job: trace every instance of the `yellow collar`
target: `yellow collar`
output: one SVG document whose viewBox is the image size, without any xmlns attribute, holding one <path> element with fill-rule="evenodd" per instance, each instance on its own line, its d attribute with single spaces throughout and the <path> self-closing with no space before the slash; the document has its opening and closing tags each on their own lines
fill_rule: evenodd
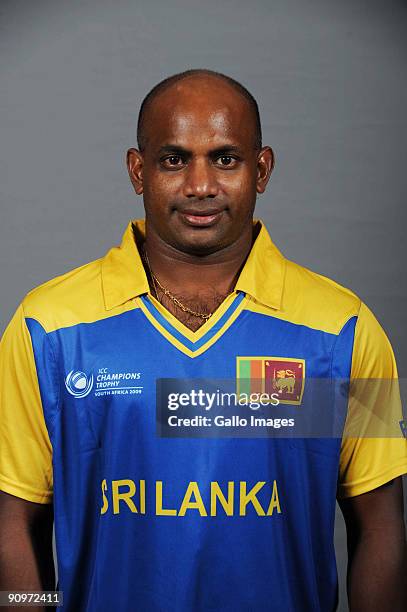
<svg viewBox="0 0 407 612">
<path fill-rule="evenodd" d="M 129 222 L 119 247 L 113 247 L 102 260 L 102 283 L 106 309 L 109 310 L 135 297 L 149 292 L 149 285 L 142 261 L 135 240 L 132 225 L 143 237 L 145 233 L 145 219 L 140 219 Z M 276 309 L 280 310 L 284 283 L 286 261 L 284 257 L 272 241 L 266 228 L 261 220 L 253 220 L 260 225 L 260 230 L 237 281 L 235 291 L 242 291 L 250 295 L 258 302 Z"/>
</svg>

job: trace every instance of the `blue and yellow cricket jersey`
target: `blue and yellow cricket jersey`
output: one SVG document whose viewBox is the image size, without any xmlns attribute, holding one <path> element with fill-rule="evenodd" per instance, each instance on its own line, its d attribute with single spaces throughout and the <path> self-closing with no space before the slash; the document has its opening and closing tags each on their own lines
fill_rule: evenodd
<svg viewBox="0 0 407 612">
<path fill-rule="evenodd" d="M 156 423 L 156 379 L 236 379 L 238 372 L 245 381 L 272 381 L 281 396 L 301 410 L 302 394 L 307 392 L 307 382 L 313 378 L 364 379 L 397 379 L 397 371 L 392 348 L 378 321 L 355 294 L 332 281 L 286 259 L 275 246 L 262 222 L 256 221 L 259 232 L 233 292 L 196 333 L 189 330 L 152 297 L 135 238 L 145 233 L 143 219 L 128 224 L 121 246 L 113 248 L 104 257 L 50 281 L 30 292 L 22 301 L 3 336 L 0 353 L 0 489 L 34 503 L 54 503 L 59 588 L 64 594 L 63 610 L 71 612 L 117 611 L 172 612 L 280 610 L 327 612 L 336 608 L 337 578 L 333 538 L 336 497 L 357 496 L 407 472 L 406 440 L 402 437 L 369 438 L 345 436 L 328 438 L 228 437 L 158 437 Z M 385 411 L 387 406 L 379 405 L 372 412 Z"/>
</svg>

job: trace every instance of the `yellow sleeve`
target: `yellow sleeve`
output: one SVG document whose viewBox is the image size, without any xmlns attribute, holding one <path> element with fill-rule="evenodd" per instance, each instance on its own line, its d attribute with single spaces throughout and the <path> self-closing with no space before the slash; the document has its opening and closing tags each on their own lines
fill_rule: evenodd
<svg viewBox="0 0 407 612">
<path fill-rule="evenodd" d="M 352 497 L 370 491 L 407 472 L 407 441 L 403 434 L 400 422 L 403 418 L 398 381 L 397 367 L 391 345 L 384 331 L 368 307 L 362 301 L 356 325 L 353 350 L 348 410 L 341 447 L 338 489 L 338 498 Z"/>
<path fill-rule="evenodd" d="M 44 418 L 36 368 L 30 334 L 27 328 L 22 304 L 20 305 L 6 329 L 0 343 L 0 490 L 29 501 L 40 503 L 51 503 L 53 494 L 52 465 L 52 448 Z"/>
</svg>

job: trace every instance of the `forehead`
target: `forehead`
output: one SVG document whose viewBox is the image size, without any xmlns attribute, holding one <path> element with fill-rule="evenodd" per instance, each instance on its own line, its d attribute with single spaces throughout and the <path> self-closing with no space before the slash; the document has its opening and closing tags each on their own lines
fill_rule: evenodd
<svg viewBox="0 0 407 612">
<path fill-rule="evenodd" d="M 145 130 L 148 146 L 157 147 L 167 142 L 191 148 L 195 146 L 215 146 L 227 143 L 239 144 L 241 146 L 252 146 L 256 129 L 254 113 L 248 100 L 231 86 L 217 79 L 187 79 L 176 83 L 156 96 L 148 109 L 145 124 Z"/>
</svg>

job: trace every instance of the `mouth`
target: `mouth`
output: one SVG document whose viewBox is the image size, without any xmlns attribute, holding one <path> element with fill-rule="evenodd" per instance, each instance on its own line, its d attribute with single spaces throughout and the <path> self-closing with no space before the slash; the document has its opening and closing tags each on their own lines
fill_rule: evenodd
<svg viewBox="0 0 407 612">
<path fill-rule="evenodd" d="M 209 227 L 215 224 L 220 218 L 224 211 L 223 210 L 215 209 L 200 210 L 186 209 L 188 210 L 178 211 L 178 213 L 183 221 L 185 223 L 190 226 L 199 227 Z"/>
</svg>

